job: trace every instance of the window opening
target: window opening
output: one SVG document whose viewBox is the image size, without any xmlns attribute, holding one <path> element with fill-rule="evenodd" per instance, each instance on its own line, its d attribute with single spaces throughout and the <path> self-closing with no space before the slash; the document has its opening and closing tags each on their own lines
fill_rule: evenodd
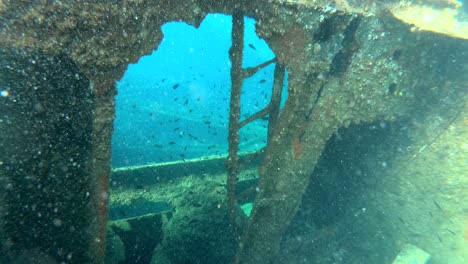
<svg viewBox="0 0 468 264">
<path fill-rule="evenodd" d="M 181 22 L 168 22 L 162 27 L 164 38 L 157 49 L 151 55 L 142 57 L 136 64 L 129 65 L 127 72 L 117 84 L 118 94 L 116 98 L 116 116 L 112 147 L 112 164 L 114 168 L 119 167 L 185 160 L 203 157 L 227 155 L 228 145 L 228 125 L 231 77 L 230 76 L 231 63 L 230 58 L 232 16 L 218 14 L 210 14 L 204 20 L 198 29 Z M 241 97 L 241 121 L 263 109 L 270 102 L 275 64 L 274 62 L 244 80 Z M 245 19 L 243 59 L 242 63 L 244 68 L 254 67 L 273 59 L 275 55 L 264 41 L 255 34 L 254 20 L 250 18 Z M 242 127 L 240 134 L 239 152 L 255 151 L 264 147 L 267 141 L 268 117 L 264 116 Z M 283 86 L 283 101 L 286 99 L 286 90 Z"/>
</svg>

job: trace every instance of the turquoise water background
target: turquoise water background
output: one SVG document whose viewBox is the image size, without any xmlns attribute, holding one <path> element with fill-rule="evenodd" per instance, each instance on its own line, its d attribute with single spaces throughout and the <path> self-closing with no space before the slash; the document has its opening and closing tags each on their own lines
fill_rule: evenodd
<svg viewBox="0 0 468 264">
<path fill-rule="evenodd" d="M 230 62 L 228 52 L 231 45 L 231 32 L 232 20 L 230 16 L 218 14 L 212 14 L 207 16 L 198 28 L 179 22 L 166 23 L 162 28 L 164 37 L 158 48 L 149 56 L 142 57 L 137 64 L 130 65 L 124 76 L 117 84 L 118 94 L 116 98 L 116 117 L 112 142 L 112 166 L 117 167 L 180 160 L 212 155 L 221 155 L 227 153 L 227 126 L 230 90 Z M 270 101 L 274 65 L 270 65 L 244 81 L 242 97 L 242 119 L 262 109 Z M 256 35 L 253 19 L 245 18 L 244 67 L 255 66 L 273 58 L 274 54 L 265 42 Z M 265 145 L 267 120 L 258 120 L 241 129 L 241 151 L 259 149 Z"/>
</svg>

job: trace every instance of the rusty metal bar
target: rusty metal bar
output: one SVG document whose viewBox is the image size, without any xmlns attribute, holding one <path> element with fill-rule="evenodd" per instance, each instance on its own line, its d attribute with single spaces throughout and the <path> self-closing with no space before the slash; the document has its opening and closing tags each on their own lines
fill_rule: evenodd
<svg viewBox="0 0 468 264">
<path fill-rule="evenodd" d="M 243 78 L 243 70 L 242 66 L 244 41 L 244 17 L 242 11 L 237 10 L 233 12 L 232 39 L 232 45 L 229 51 L 229 54 L 232 65 L 230 75 L 231 73 L 231 93 L 230 104 L 228 140 L 229 151 L 226 163 L 227 173 L 228 171 L 227 185 L 229 209 L 229 213 L 232 226 L 235 230 L 234 222 L 236 201 L 235 194 L 236 192 L 237 178 L 239 171 L 239 159 L 238 155 L 240 136 L 239 138 L 240 122 L 240 115 L 241 107 L 240 103 Z"/>
</svg>

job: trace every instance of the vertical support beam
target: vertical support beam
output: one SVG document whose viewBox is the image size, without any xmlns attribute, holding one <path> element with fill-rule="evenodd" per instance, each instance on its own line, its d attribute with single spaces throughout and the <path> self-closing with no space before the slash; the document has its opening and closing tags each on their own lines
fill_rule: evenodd
<svg viewBox="0 0 468 264">
<path fill-rule="evenodd" d="M 315 94 L 310 92 L 310 86 L 315 87 L 319 82 L 311 83 L 303 81 L 308 79 L 305 73 L 293 74 L 289 75 L 290 93 L 285 106 L 279 117 L 271 139 L 267 147 L 264 160 L 259 169 L 260 181 L 258 186 L 259 190 L 255 201 L 248 228 L 244 231 L 234 263 L 251 264 L 264 264 L 273 263 L 279 251 L 282 236 L 299 208 L 305 189 L 309 182 L 310 176 L 325 146 L 326 142 L 333 134 L 338 124 L 336 119 L 325 119 L 333 108 L 332 98 L 321 98 L 321 100 L 330 100 L 326 103 L 320 103 L 313 111 L 312 115 L 314 119 L 308 121 L 304 118 L 308 103 L 314 100 Z"/>
<path fill-rule="evenodd" d="M 115 84 L 110 84 L 107 83 L 96 86 L 92 85 L 95 97 L 93 108 L 93 119 L 92 123 L 93 131 L 91 138 L 92 142 L 92 151 L 90 157 L 90 166 L 91 184 L 90 188 L 93 192 L 91 196 L 91 220 L 92 224 L 90 228 L 93 238 L 89 246 L 89 251 L 93 258 L 92 263 L 104 263 L 105 257 L 106 239 L 106 231 L 108 216 L 109 182 L 111 171 L 111 141 L 113 130 L 113 123 L 115 116 L 115 101 L 114 99 L 116 91 Z"/>
<path fill-rule="evenodd" d="M 229 122 L 228 141 L 229 151 L 226 165 L 228 173 L 227 186 L 230 219 L 234 229 L 235 227 L 234 222 L 236 201 L 235 196 L 236 190 L 237 178 L 239 171 L 239 159 L 238 155 L 239 141 L 240 119 L 241 104 L 240 104 L 242 84 L 243 82 L 243 70 L 242 65 L 243 57 L 244 35 L 244 20 L 243 13 L 237 9 L 233 14 L 232 39 L 232 45 L 229 51 L 230 60 L 232 64 L 231 69 L 231 92 L 230 105 Z"/>
</svg>

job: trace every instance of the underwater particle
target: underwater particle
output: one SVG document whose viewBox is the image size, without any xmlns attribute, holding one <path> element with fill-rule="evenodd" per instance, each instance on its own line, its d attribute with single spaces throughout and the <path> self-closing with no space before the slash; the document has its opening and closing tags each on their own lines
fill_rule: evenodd
<svg viewBox="0 0 468 264">
<path fill-rule="evenodd" d="M 325 75 L 323 73 L 319 73 L 317 76 L 317 79 L 320 80 L 325 80 Z"/>
<path fill-rule="evenodd" d="M 61 220 L 57 218 L 53 220 L 53 224 L 54 226 L 59 227 L 62 225 L 62 220 Z"/>
<path fill-rule="evenodd" d="M 8 97 L 9 96 L 9 92 L 7 90 L 4 90 L 0 91 L 0 96 L 3 97 Z"/>
<path fill-rule="evenodd" d="M 44 106 L 40 103 L 38 102 L 33 105 L 33 110 L 34 108 L 35 113 L 39 114 L 44 112 L 45 110 Z"/>
<path fill-rule="evenodd" d="M 386 128 L 386 123 L 383 121 L 382 120 L 379 124 L 381 128 L 384 128 L 382 129 Z"/>
<path fill-rule="evenodd" d="M 321 45 L 319 43 L 315 43 L 313 47 L 313 52 L 314 54 L 318 54 L 321 50 Z"/>
</svg>

